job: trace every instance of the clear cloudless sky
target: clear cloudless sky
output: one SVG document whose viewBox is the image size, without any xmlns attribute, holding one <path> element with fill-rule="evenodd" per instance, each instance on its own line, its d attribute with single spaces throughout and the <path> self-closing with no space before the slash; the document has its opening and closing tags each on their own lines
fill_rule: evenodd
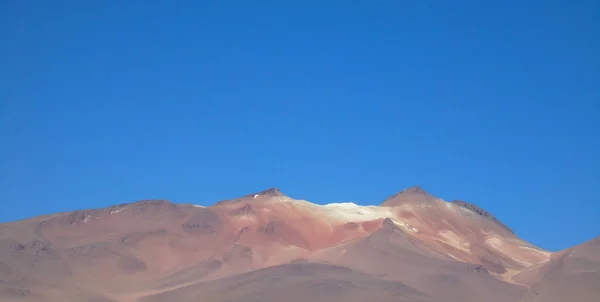
<svg viewBox="0 0 600 302">
<path fill-rule="evenodd" d="M 0 4 L 0 219 L 5 222 L 53 212 L 100 207 L 143 199 L 163 198 L 180 203 L 208 204 L 275 186 L 288 196 L 318 203 L 352 201 L 361 204 L 376 204 L 397 191 L 416 185 L 445 200 L 461 199 L 476 204 L 494 214 L 526 240 L 549 250 L 566 248 L 600 235 L 600 2 L 594 0 L 464 1 L 395 0 L 317 1 L 116 1 L 31 1 L 4 0 Z"/>
</svg>

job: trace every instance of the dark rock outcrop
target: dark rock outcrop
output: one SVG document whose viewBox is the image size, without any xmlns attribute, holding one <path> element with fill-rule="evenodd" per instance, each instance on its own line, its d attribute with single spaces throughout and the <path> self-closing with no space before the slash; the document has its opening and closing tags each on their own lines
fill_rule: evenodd
<svg viewBox="0 0 600 302">
<path fill-rule="evenodd" d="M 230 214 L 234 216 L 238 216 L 248 214 L 254 213 L 251 205 L 249 204 L 245 204 L 245 205 L 241 207 L 230 212 Z"/>
<path fill-rule="evenodd" d="M 505 225 L 491 214 L 475 205 L 461 200 L 455 200 L 450 202 L 468 210 L 472 212 L 493 222 L 512 234 L 514 234 L 514 231 Z"/>
<path fill-rule="evenodd" d="M 202 209 L 201 211 L 190 218 L 181 226 L 185 232 L 198 234 L 205 235 L 210 235 L 215 234 L 222 224 L 222 222 L 217 214 L 207 209 Z"/>
<path fill-rule="evenodd" d="M 129 255 L 123 255 L 125 256 L 120 256 L 118 259 L 118 266 L 121 271 L 128 274 L 132 274 L 145 271 L 147 268 L 146 264 L 141 260 L 133 256 Z"/>
</svg>

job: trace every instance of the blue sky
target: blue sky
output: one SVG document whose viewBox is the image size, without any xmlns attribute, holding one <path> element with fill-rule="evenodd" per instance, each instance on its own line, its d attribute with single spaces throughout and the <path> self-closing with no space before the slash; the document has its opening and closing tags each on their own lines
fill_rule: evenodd
<svg viewBox="0 0 600 302">
<path fill-rule="evenodd" d="M 417 184 L 442 199 L 464 199 L 489 211 L 531 243 L 556 251 L 600 235 L 600 34 L 599 1 L 585 1 L 231 1 L 1 1 L 0 10 L 0 178 L 1 222 L 54 212 L 97 207 L 149 198 L 165 198 L 175 202 L 207 204 L 275 186 L 290 196 L 318 202 L 353 201 L 362 204 L 377 204 L 393 193 Z"/>
</svg>

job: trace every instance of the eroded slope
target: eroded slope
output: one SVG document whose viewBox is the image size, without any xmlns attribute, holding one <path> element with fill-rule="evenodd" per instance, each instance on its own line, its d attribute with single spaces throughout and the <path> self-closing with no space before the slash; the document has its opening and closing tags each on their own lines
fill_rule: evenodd
<svg viewBox="0 0 600 302">
<path fill-rule="evenodd" d="M 309 262 L 320 263 L 327 262 L 343 266 L 385 282 L 399 282 L 429 294 L 427 299 L 448 295 L 462 299 L 460 292 L 473 291 L 473 296 L 484 298 L 486 292 L 499 288 L 509 298 L 519 294 L 524 287 L 511 276 L 549 260 L 551 254 L 521 240 L 489 214 L 481 209 L 443 201 L 418 188 L 411 188 L 391 196 L 380 206 L 361 206 L 351 203 L 319 205 L 285 196 L 278 189 L 271 189 L 216 203 L 212 206 L 180 205 L 163 200 L 147 200 L 100 209 L 78 211 L 46 216 L 0 225 L 0 298 L 54 301 L 97 299 L 98 300 L 133 301 L 139 297 L 154 294 L 187 291 L 195 293 L 204 288 L 207 281 L 230 280 L 235 276 L 304 259 Z M 354 286 L 343 290 L 352 293 Z M 345 280 L 368 292 L 364 287 Z"/>
</svg>

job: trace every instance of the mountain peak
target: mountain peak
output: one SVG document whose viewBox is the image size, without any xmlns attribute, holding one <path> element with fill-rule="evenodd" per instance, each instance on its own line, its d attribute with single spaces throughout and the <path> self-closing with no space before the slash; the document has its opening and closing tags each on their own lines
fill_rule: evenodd
<svg viewBox="0 0 600 302">
<path fill-rule="evenodd" d="M 381 228 L 384 229 L 391 229 L 393 230 L 398 229 L 398 228 L 394 222 L 391 218 L 388 217 L 383 220 Z"/>
<path fill-rule="evenodd" d="M 216 203 L 215 205 L 229 204 L 252 200 L 256 199 L 260 197 L 262 197 L 259 199 L 265 199 L 263 198 L 269 199 L 275 197 L 285 197 L 285 196 L 279 189 L 275 188 L 268 188 L 268 189 L 258 192 L 244 195 L 244 196 L 236 198 L 229 200 L 223 200 Z"/>
<path fill-rule="evenodd" d="M 420 187 L 415 185 L 399 192 L 384 200 L 381 206 L 397 206 L 408 203 L 424 204 L 428 204 L 438 199 L 431 195 L 424 190 Z"/>
<path fill-rule="evenodd" d="M 428 194 L 427 192 L 420 187 L 416 185 L 411 187 L 410 187 L 400 192 L 401 193 L 411 193 L 424 194 Z"/>
<path fill-rule="evenodd" d="M 256 193 L 251 195 L 269 196 L 273 196 L 271 197 L 278 196 L 284 196 L 284 194 L 277 188 L 270 188 Z"/>
</svg>

